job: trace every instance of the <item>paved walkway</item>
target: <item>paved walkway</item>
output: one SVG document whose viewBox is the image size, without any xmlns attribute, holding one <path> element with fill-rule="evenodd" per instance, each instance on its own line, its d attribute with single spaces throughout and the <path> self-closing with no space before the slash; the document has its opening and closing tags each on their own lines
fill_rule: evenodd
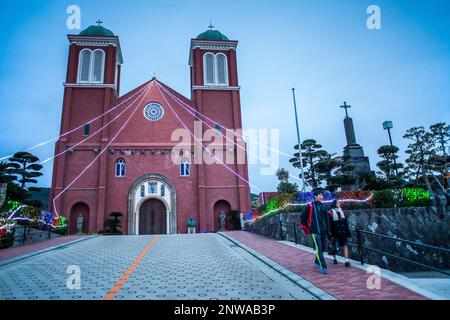
<svg viewBox="0 0 450 320">
<path fill-rule="evenodd" d="M 367 289 L 367 282 L 369 275 L 364 270 L 355 267 L 347 268 L 342 264 L 333 265 L 332 260 L 327 258 L 328 268 L 328 275 L 322 275 L 315 267 L 313 263 L 314 259 L 314 254 L 279 242 L 273 239 L 258 235 L 253 233 L 242 231 L 236 231 L 232 232 L 225 232 L 225 234 L 239 241 L 269 258 L 330 294 L 338 299 L 351 300 L 423 300 L 427 298 L 406 288 L 384 278 L 381 279 L 381 289 Z"/>
<path fill-rule="evenodd" d="M 201 234 L 191 235 L 181 234 L 158 236 L 99 236 L 6 265 L 0 269 L 0 299 L 50 300 L 67 299 L 72 300 L 115 299 L 188 300 L 192 299 L 247 300 L 273 300 L 314 299 L 313 295 L 288 281 L 284 283 L 279 274 L 260 262 L 253 263 L 250 258 L 240 253 L 240 249 L 231 242 L 218 234 Z M 70 289 L 67 282 L 72 274 L 67 272 L 69 266 L 80 268 L 81 288 Z"/>
<path fill-rule="evenodd" d="M 76 240 L 80 238 L 79 236 L 67 236 L 65 237 L 61 237 L 53 238 L 49 240 L 38 242 L 31 244 L 3 249 L 0 249 L 0 261 L 8 260 L 9 259 L 28 254 L 41 250 L 47 249 L 55 246 L 70 242 Z"/>
</svg>

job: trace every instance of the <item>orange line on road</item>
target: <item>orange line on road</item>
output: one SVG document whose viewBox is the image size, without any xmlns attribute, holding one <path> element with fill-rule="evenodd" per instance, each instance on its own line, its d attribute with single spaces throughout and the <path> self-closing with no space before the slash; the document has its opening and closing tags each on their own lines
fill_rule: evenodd
<svg viewBox="0 0 450 320">
<path fill-rule="evenodd" d="M 103 298 L 103 300 L 113 300 L 122 287 L 124 285 L 131 275 L 142 259 L 145 255 L 159 238 L 159 237 L 154 238 L 139 255 L 135 260 L 130 267 L 122 276 L 116 283 L 112 288 Z"/>
</svg>

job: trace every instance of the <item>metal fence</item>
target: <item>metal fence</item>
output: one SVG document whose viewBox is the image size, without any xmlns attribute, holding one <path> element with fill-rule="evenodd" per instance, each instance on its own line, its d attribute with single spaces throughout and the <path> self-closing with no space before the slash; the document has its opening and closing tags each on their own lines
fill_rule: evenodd
<svg viewBox="0 0 450 320">
<path fill-rule="evenodd" d="M 51 239 L 53 234 L 57 234 L 62 236 L 67 234 L 67 228 L 63 229 L 63 232 L 55 232 L 54 228 L 48 225 L 38 223 L 40 224 L 26 225 L 27 224 L 14 226 L 15 231 L 13 236 L 5 236 L 0 238 L 0 242 L 4 243 L 5 242 L 12 241 L 11 245 L 14 246 L 14 244 L 19 245 L 24 245 L 30 242 L 37 242 L 46 240 Z M 20 234 L 16 234 L 18 230 L 22 230 Z M 8 245 L 4 247 L 9 247 Z"/>
<path fill-rule="evenodd" d="M 376 233 L 363 230 L 359 228 L 350 229 L 352 236 L 351 240 L 347 245 L 355 247 L 358 253 L 358 257 L 361 264 L 363 265 L 368 257 L 367 252 L 373 252 L 414 266 L 419 268 L 438 272 L 450 276 L 450 272 L 446 270 L 442 269 L 406 258 L 396 254 L 365 245 L 365 237 L 374 237 L 388 241 L 405 243 L 411 245 L 434 251 L 438 254 L 450 257 L 450 249 L 416 242 L 409 240 L 399 238 Z M 282 240 L 286 240 L 288 232 L 288 227 L 291 228 L 295 244 L 299 244 L 299 236 L 302 231 L 299 226 L 299 223 L 285 222 L 280 221 L 280 237 Z"/>
</svg>

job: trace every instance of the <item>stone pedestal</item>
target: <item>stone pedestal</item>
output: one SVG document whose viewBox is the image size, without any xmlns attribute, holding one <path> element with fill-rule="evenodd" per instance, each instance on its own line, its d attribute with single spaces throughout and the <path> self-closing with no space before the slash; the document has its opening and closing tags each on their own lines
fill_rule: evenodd
<svg viewBox="0 0 450 320">
<path fill-rule="evenodd" d="M 195 234 L 196 232 L 196 227 L 188 227 L 188 234 Z"/>
</svg>

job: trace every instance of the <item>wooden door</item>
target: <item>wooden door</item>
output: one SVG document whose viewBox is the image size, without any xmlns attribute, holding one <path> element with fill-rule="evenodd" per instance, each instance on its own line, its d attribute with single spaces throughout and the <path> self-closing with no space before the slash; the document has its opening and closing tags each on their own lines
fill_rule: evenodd
<svg viewBox="0 0 450 320">
<path fill-rule="evenodd" d="M 166 213 L 166 208 L 164 204 L 160 201 L 155 199 L 151 199 L 144 202 L 141 207 L 139 213 L 139 235 L 156 234 L 167 234 Z"/>
</svg>

